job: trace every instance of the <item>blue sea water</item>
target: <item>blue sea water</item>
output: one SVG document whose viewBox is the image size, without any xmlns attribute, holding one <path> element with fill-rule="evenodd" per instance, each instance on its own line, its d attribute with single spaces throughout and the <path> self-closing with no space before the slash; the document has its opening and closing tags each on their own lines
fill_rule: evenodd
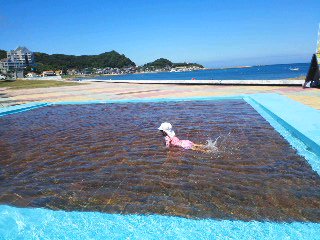
<svg viewBox="0 0 320 240">
<path fill-rule="evenodd" d="M 309 67 L 309 63 L 296 63 L 294 64 L 280 64 L 274 65 L 256 66 L 245 68 L 212 69 L 205 70 L 201 70 L 185 72 L 164 72 L 154 73 L 136 74 L 132 74 L 112 76 L 104 76 L 96 77 L 96 79 L 103 80 L 111 80 L 109 79 L 118 80 L 190 80 L 194 78 L 198 80 L 270 80 L 292 78 L 306 76 Z"/>
</svg>

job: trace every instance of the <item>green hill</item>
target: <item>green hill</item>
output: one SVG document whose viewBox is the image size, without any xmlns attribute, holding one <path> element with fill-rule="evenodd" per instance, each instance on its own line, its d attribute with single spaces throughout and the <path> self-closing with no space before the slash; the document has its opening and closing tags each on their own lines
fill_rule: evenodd
<svg viewBox="0 0 320 240">
<path fill-rule="evenodd" d="M 173 65 L 173 64 L 170 60 L 162 58 L 161 58 L 159 59 L 158 59 L 152 62 L 145 64 L 144 67 L 152 67 L 157 69 L 159 68 L 172 67 Z"/>
<path fill-rule="evenodd" d="M 44 70 L 49 69 L 53 70 L 64 69 L 69 69 L 74 68 L 78 69 L 91 68 L 104 68 L 109 67 L 116 68 L 120 68 L 132 66 L 135 66 L 135 63 L 128 58 L 126 56 L 115 51 L 107 52 L 97 55 L 85 55 L 79 56 L 59 54 L 53 54 L 51 55 L 43 53 L 37 52 L 35 54 L 36 63 L 38 68 L 42 68 Z"/>
<path fill-rule="evenodd" d="M 45 53 L 35 52 L 36 69 L 40 72 L 46 70 L 52 70 L 69 69 L 73 68 L 77 69 L 92 68 L 107 68 L 105 67 L 118 68 L 136 66 L 135 63 L 128 58 L 126 56 L 115 51 L 106 52 L 98 55 L 84 55 L 80 56 L 59 54 L 54 54 L 50 55 Z M 6 51 L 0 49 L 0 59 L 7 57 Z"/>
<path fill-rule="evenodd" d="M 111 51 L 96 55 L 84 55 L 80 56 L 60 54 L 48 54 L 39 52 L 35 52 L 36 69 L 39 72 L 46 70 L 74 69 L 95 68 L 104 68 L 108 67 L 115 68 L 119 68 L 136 66 L 136 64 L 124 55 L 119 53 L 115 51 Z M 199 64 L 195 63 L 174 63 L 169 60 L 164 58 L 161 58 L 146 64 L 142 66 L 142 68 L 161 69 L 179 67 L 198 67 L 203 68 L 203 66 Z M 5 58 L 6 56 L 6 51 L 0 49 L 0 59 Z"/>
<path fill-rule="evenodd" d="M 161 58 L 149 63 L 148 63 L 144 65 L 143 64 L 143 68 L 147 68 L 162 69 L 166 68 L 183 67 L 196 67 L 205 68 L 201 65 L 196 63 L 174 63 L 169 60 L 164 58 Z"/>
</svg>

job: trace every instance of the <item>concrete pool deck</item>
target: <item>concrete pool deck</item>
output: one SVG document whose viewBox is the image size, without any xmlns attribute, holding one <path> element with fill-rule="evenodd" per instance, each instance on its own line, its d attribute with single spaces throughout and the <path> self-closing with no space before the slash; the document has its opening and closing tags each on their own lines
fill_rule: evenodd
<svg viewBox="0 0 320 240">
<path fill-rule="evenodd" d="M 86 84 L 79 84 L 79 86 L 54 87 L 48 88 L 39 88 L 15 90 L 4 88 L 0 88 L 0 108 L 33 102 L 51 102 L 74 101 L 118 100 L 127 99 L 173 98 L 200 97 L 211 97 L 228 96 L 245 94 L 268 93 L 277 93 L 316 109 L 320 109 L 320 89 L 303 89 L 299 86 L 241 86 L 219 85 L 191 85 L 141 84 L 123 83 L 91 82 Z"/>
</svg>

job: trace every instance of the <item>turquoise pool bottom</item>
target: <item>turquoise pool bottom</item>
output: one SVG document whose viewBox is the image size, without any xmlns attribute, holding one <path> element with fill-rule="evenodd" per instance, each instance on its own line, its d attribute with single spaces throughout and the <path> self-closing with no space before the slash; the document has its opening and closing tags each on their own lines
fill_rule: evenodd
<svg viewBox="0 0 320 240">
<path fill-rule="evenodd" d="M 320 224 L 314 223 L 301 223 L 297 222 L 289 223 L 260 222 L 254 221 L 250 222 L 208 219 L 204 220 L 194 220 L 176 217 L 171 217 L 156 215 L 130 215 L 110 214 L 94 212 L 73 212 L 55 211 L 43 209 L 36 209 L 16 208 L 2 205 L 0 208 L 0 239 L 239 239 L 304 239 L 308 240 L 319 239 L 320 233 Z"/>
</svg>

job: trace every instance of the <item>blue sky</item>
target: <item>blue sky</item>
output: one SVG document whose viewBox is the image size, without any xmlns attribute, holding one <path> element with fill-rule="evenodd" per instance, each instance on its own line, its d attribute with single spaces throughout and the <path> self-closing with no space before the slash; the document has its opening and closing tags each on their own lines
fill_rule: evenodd
<svg viewBox="0 0 320 240">
<path fill-rule="evenodd" d="M 167 58 L 175 62 L 199 62 L 208 67 L 281 63 L 308 62 L 315 51 L 316 45 L 318 25 L 320 21 L 320 0 L 314 0 L 224 0 L 200 0 L 196 1 L 186 0 L 182 1 L 166 0 L 122 0 L 112 1 L 58 0 L 52 1 L 28 0 L 12 0 L 8 1 L 0 0 L 0 49 L 8 50 L 13 49 L 20 45 L 27 46 L 30 50 L 45 52 L 50 54 L 55 53 L 82 55 L 98 54 L 106 51 L 115 50 L 126 55 L 139 65 L 163 57 Z"/>
</svg>

